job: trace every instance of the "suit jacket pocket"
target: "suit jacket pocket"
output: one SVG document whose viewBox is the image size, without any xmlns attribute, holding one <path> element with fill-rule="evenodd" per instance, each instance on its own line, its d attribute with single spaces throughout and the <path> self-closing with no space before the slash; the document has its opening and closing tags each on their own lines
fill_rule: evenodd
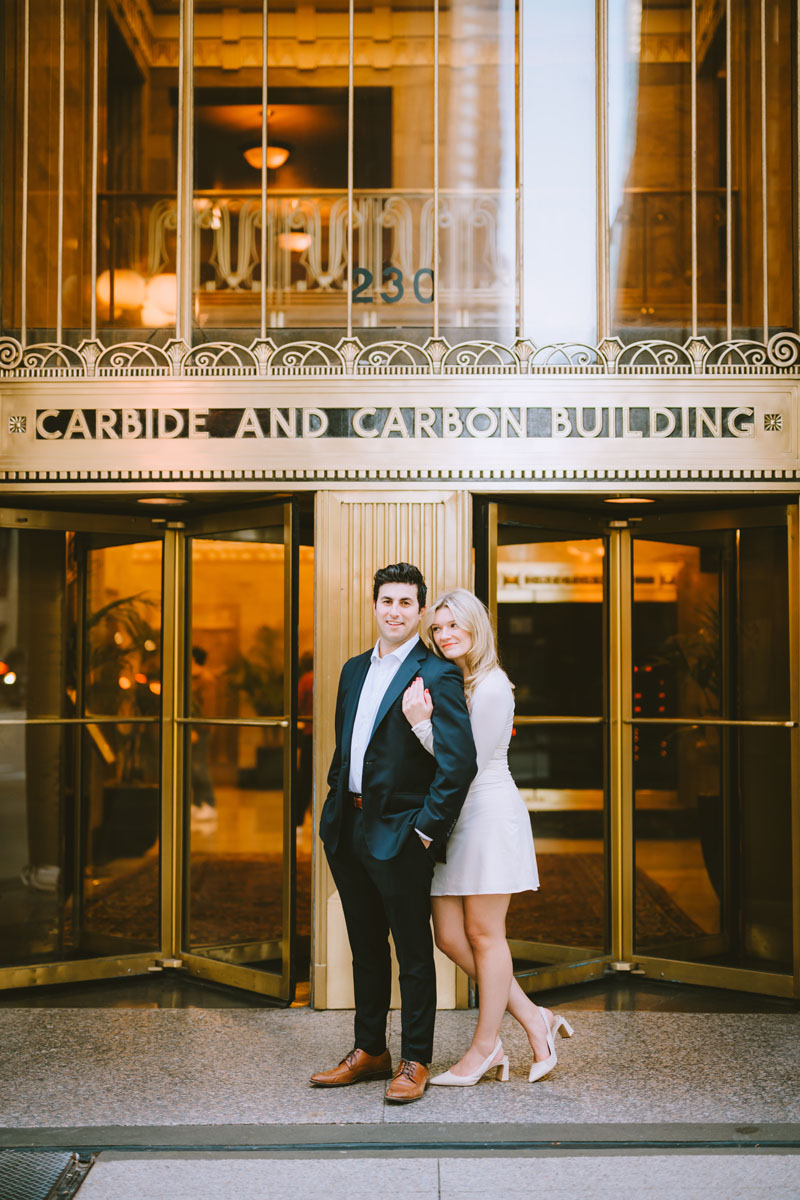
<svg viewBox="0 0 800 1200">
<path fill-rule="evenodd" d="M 423 806 L 425 799 L 425 793 L 416 792 L 394 791 L 387 796 L 387 810 L 394 813 L 415 812 L 420 810 Z"/>
</svg>

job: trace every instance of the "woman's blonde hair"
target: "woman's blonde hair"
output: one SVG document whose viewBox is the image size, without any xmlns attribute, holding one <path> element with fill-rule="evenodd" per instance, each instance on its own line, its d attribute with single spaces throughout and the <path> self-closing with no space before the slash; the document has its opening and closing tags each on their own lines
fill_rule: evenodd
<svg viewBox="0 0 800 1200">
<path fill-rule="evenodd" d="M 475 594 L 461 587 L 442 594 L 424 611 L 420 626 L 420 635 L 426 646 L 440 657 L 444 657 L 433 641 L 431 630 L 436 621 L 436 613 L 444 607 L 449 608 L 457 625 L 472 636 L 472 646 L 466 656 L 465 693 L 468 703 L 477 684 L 490 672 L 500 666 L 496 648 L 495 634 L 488 611 Z"/>
</svg>

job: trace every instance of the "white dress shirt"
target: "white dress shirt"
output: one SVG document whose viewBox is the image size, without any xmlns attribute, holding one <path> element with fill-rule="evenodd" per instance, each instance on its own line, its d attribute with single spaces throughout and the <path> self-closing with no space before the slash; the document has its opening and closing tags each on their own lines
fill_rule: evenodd
<svg viewBox="0 0 800 1200">
<path fill-rule="evenodd" d="M 369 669 L 360 694 L 352 733 L 350 759 L 349 790 L 359 796 L 362 791 L 363 767 L 365 755 L 380 704 L 395 674 L 419 640 L 419 635 L 414 636 L 389 653 L 379 656 L 379 640 L 372 651 Z"/>
</svg>

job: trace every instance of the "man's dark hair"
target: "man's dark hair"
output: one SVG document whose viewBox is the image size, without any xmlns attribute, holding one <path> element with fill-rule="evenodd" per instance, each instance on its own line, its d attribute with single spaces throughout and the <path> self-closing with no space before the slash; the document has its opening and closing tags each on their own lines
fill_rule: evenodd
<svg viewBox="0 0 800 1200">
<path fill-rule="evenodd" d="M 427 588 L 422 574 L 417 567 L 408 563 L 403 562 L 389 565 L 380 569 L 374 574 L 373 601 L 377 603 L 380 587 L 384 584 L 397 583 L 408 584 L 417 588 L 418 601 L 420 609 L 425 607 L 427 596 Z"/>
</svg>

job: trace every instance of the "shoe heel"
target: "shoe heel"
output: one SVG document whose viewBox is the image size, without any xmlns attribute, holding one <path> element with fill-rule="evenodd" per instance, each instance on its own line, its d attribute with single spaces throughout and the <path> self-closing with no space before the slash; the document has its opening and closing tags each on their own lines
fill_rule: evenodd
<svg viewBox="0 0 800 1200">
<path fill-rule="evenodd" d="M 509 1078 L 509 1060 L 507 1054 L 497 1065 L 496 1081 L 508 1082 Z"/>
<path fill-rule="evenodd" d="M 572 1038 L 574 1035 L 574 1030 L 567 1020 L 563 1017 L 557 1017 L 556 1028 L 562 1038 Z"/>
</svg>

